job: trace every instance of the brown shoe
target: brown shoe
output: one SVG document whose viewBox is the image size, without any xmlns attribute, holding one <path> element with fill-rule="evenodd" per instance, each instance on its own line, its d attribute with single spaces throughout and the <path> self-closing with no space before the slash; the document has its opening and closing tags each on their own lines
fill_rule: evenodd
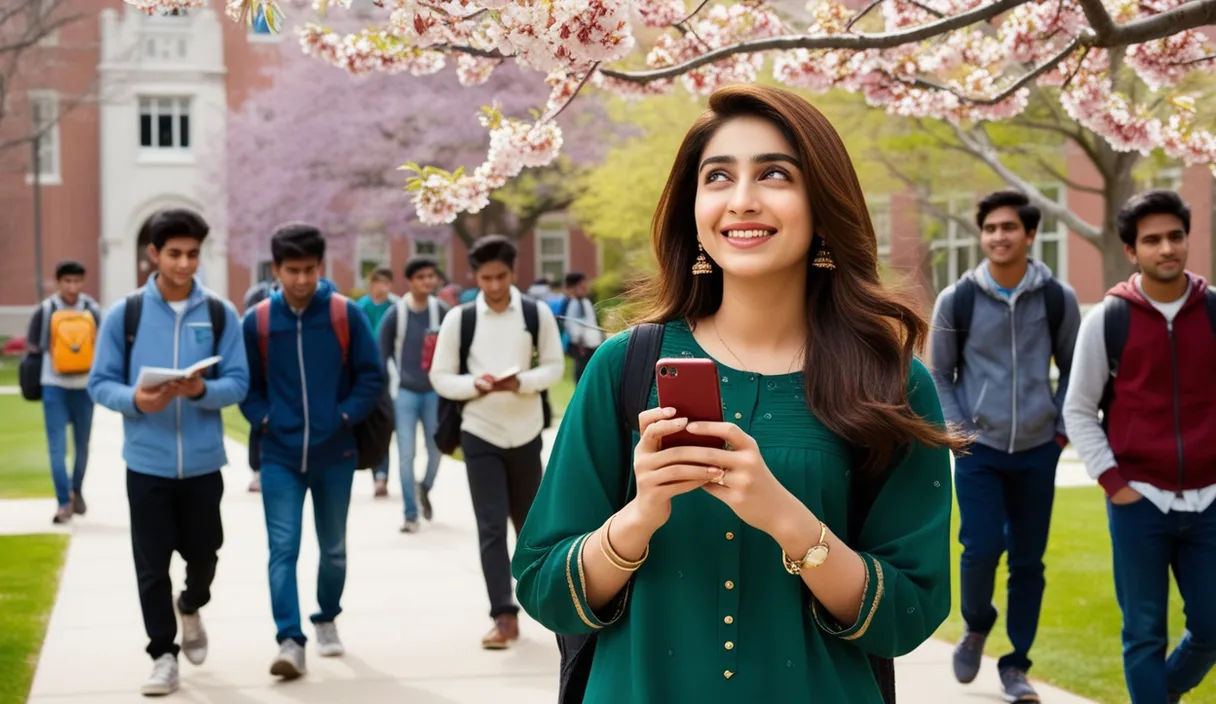
<svg viewBox="0 0 1216 704">
<path fill-rule="evenodd" d="M 388 496 L 387 479 L 376 479 L 374 486 L 374 498 L 383 498 Z"/>
<path fill-rule="evenodd" d="M 507 649 L 511 643 L 519 638 L 519 629 L 517 616 L 509 614 L 502 614 L 495 619 L 495 626 L 482 638 L 482 646 L 486 649 Z"/>
</svg>

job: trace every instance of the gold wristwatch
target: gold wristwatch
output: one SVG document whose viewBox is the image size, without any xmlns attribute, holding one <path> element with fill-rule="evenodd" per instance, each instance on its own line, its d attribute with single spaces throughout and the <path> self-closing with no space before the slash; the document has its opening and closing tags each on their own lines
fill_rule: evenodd
<svg viewBox="0 0 1216 704">
<path fill-rule="evenodd" d="M 818 544 L 812 546 L 800 560 L 792 560 L 782 550 L 782 557 L 785 568 L 790 575 L 799 575 L 803 569 L 819 567 L 827 559 L 829 552 L 829 546 L 827 540 L 827 524 L 820 520 L 821 530 Z"/>
</svg>

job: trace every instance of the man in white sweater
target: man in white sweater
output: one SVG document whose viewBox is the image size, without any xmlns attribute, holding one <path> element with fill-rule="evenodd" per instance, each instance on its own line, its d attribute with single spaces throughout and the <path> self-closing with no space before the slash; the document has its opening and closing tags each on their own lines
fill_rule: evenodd
<svg viewBox="0 0 1216 704">
<path fill-rule="evenodd" d="M 1176 702 L 1200 683 L 1216 661 L 1216 602 L 1210 595 L 1216 580 L 1216 400 L 1216 295 L 1202 278 L 1186 271 L 1191 211 L 1175 192 L 1151 191 L 1132 198 L 1119 214 L 1118 225 L 1128 258 L 1142 271 L 1112 289 L 1082 323 L 1063 411 L 1067 432 L 1090 473 L 1107 493 L 1117 599 L 1123 614 L 1123 662 L 1132 704 Z M 1167 612 L 1171 569 L 1185 604 L 1186 634 L 1167 659 Z"/>
</svg>

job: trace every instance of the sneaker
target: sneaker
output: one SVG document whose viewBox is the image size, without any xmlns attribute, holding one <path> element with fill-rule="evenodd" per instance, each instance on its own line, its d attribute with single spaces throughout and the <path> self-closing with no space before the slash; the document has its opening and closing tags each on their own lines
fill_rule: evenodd
<svg viewBox="0 0 1216 704">
<path fill-rule="evenodd" d="M 388 497 L 387 478 L 376 478 L 375 482 L 374 498 L 383 498 Z"/>
<path fill-rule="evenodd" d="M 1012 703 L 1033 703 L 1041 701 L 1038 695 L 1028 681 L 1025 672 L 1017 668 L 1010 667 L 1000 671 L 1000 677 L 1005 701 Z"/>
<path fill-rule="evenodd" d="M 181 612 L 180 595 L 177 604 L 181 621 L 182 635 L 181 649 L 187 660 L 194 665 L 202 665 L 206 658 L 208 651 L 208 639 L 206 631 L 203 626 L 199 613 L 187 614 Z"/>
<path fill-rule="evenodd" d="M 985 642 L 987 637 L 987 633 L 977 633 L 966 629 L 962 637 L 956 646 L 953 656 L 953 668 L 956 679 L 961 683 L 967 684 L 975 680 L 980 670 Z"/>
<path fill-rule="evenodd" d="M 406 520 L 400 529 L 400 533 L 417 533 L 420 529 L 420 523 L 416 520 Z"/>
<path fill-rule="evenodd" d="M 343 655 L 345 651 L 344 647 L 339 638 L 335 623 L 331 621 L 329 622 L 319 622 L 315 624 L 318 650 L 322 657 L 334 657 Z"/>
<path fill-rule="evenodd" d="M 433 517 L 433 511 L 431 502 L 429 496 L 429 489 L 419 482 L 416 490 L 419 505 L 421 510 L 422 516 L 426 521 L 431 521 Z"/>
<path fill-rule="evenodd" d="M 260 473 L 255 471 L 253 478 L 250 483 L 248 487 L 248 493 L 260 493 L 261 489 L 260 482 Z"/>
<path fill-rule="evenodd" d="M 305 648 L 294 640 L 289 638 L 281 641 L 279 653 L 271 665 L 270 674 L 280 677 L 286 680 L 292 680 L 306 674 L 305 657 Z"/>
<path fill-rule="evenodd" d="M 179 689 L 180 685 L 178 662 L 175 656 L 167 653 L 162 655 L 154 661 L 154 668 L 149 678 L 141 687 L 141 693 L 145 696 L 163 696 L 168 695 Z"/>
<path fill-rule="evenodd" d="M 87 511 L 87 505 L 80 493 L 77 492 L 72 494 L 71 505 L 74 514 L 84 516 Z"/>
<path fill-rule="evenodd" d="M 71 522 L 73 515 L 73 511 L 70 504 L 65 506 L 61 506 L 56 512 L 53 518 L 52 522 L 57 525 L 62 524 L 67 524 Z"/>
</svg>

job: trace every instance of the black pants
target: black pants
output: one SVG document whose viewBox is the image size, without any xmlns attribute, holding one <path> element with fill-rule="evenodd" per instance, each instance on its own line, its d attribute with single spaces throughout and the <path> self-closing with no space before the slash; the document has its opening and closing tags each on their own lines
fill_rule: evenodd
<svg viewBox="0 0 1216 704">
<path fill-rule="evenodd" d="M 500 448 L 465 431 L 460 442 L 466 463 L 471 496 L 478 527 L 482 567 L 491 606 L 490 618 L 505 614 L 517 614 L 519 609 L 514 600 L 510 559 L 507 536 L 507 519 L 511 520 L 517 536 L 522 528 L 539 486 L 542 474 L 541 452 L 542 441 L 539 435 L 529 443 L 513 449 Z"/>
<path fill-rule="evenodd" d="M 223 535 L 220 506 L 224 488 L 222 474 L 218 471 L 197 477 L 179 480 L 151 476 L 127 470 L 127 487 L 130 510 L 132 544 L 143 618 L 149 641 L 147 652 L 154 660 L 167 652 L 176 657 L 180 647 L 176 644 L 177 622 L 173 601 L 170 567 L 173 552 L 177 551 L 186 562 L 186 586 L 179 599 L 179 607 L 183 613 L 193 613 L 211 601 L 210 587 L 214 577 L 218 558 L 217 553 L 223 542 Z"/>
</svg>

